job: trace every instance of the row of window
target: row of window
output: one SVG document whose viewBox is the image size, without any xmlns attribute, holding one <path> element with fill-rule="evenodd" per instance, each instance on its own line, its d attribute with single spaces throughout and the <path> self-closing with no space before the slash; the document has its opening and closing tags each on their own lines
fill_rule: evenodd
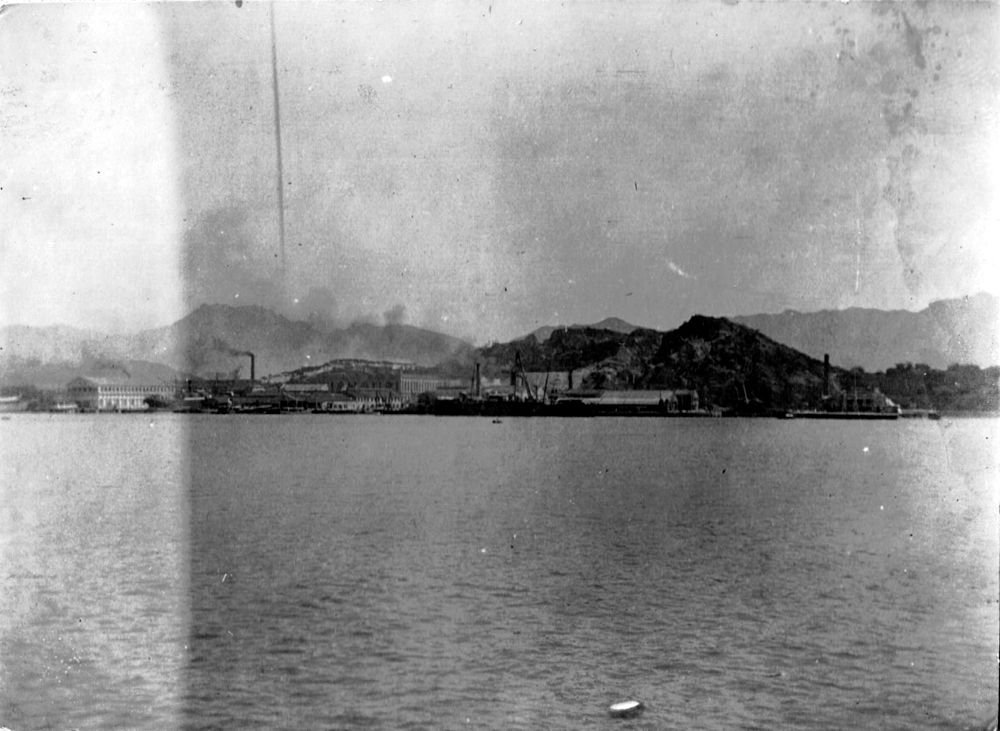
<svg viewBox="0 0 1000 731">
<path fill-rule="evenodd" d="M 147 394 L 164 392 L 164 388 L 156 386 L 75 386 L 68 389 L 68 393 L 94 393 L 123 395 L 143 393 Z"/>
</svg>

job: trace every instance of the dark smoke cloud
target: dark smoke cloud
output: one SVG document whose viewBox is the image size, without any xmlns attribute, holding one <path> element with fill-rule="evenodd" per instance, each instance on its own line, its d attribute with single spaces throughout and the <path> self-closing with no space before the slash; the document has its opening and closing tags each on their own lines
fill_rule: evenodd
<svg viewBox="0 0 1000 731">
<path fill-rule="evenodd" d="M 249 356 L 254 354 L 251 352 L 235 348 L 230 345 L 224 340 L 216 336 L 213 336 L 210 345 L 210 349 L 224 354 L 230 356 Z"/>
<path fill-rule="evenodd" d="M 316 286 L 310 288 L 305 296 L 300 297 L 295 309 L 294 320 L 305 320 L 318 329 L 325 331 L 337 326 L 339 309 L 337 299 L 329 288 L 324 286 Z"/>
<path fill-rule="evenodd" d="M 383 318 L 386 325 L 401 325 L 405 323 L 406 319 L 406 307 L 401 304 L 397 304 L 392 307 L 383 313 Z"/>
</svg>

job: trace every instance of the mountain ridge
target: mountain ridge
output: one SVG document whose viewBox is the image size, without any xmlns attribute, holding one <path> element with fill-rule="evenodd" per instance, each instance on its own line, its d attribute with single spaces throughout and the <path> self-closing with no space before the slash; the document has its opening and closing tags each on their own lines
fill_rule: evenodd
<svg viewBox="0 0 1000 731">
<path fill-rule="evenodd" d="M 5 383 L 48 373 L 50 380 L 99 362 L 118 362 L 124 367 L 146 363 L 161 364 L 180 374 L 249 376 L 249 352 L 255 354 L 256 376 L 287 371 L 340 358 L 352 358 L 408 362 L 424 368 L 449 363 L 455 368 L 466 368 L 480 356 L 487 366 L 512 362 L 518 352 L 529 369 L 561 368 L 572 362 L 605 363 L 606 376 L 616 383 L 609 364 L 649 360 L 651 343 L 666 333 L 636 326 L 614 316 L 591 325 L 543 328 L 508 343 L 476 348 L 462 339 L 409 325 L 356 322 L 340 329 L 323 322 L 292 320 L 259 305 L 201 305 L 173 324 L 126 335 L 109 335 L 86 329 L 61 326 L 34 327 L 17 325 L 0 328 L 0 380 Z M 728 319 L 817 360 L 828 352 L 834 365 L 882 371 L 898 363 L 918 363 L 941 369 L 955 362 L 986 367 L 1000 362 L 997 330 L 988 326 L 1000 317 L 996 297 L 983 293 L 964 298 L 936 301 L 920 312 L 861 308 L 737 316 Z M 629 377 L 643 379 L 638 370 Z"/>
<path fill-rule="evenodd" d="M 854 307 L 807 312 L 789 308 L 779 313 L 760 313 L 745 315 L 725 315 L 730 321 L 746 325 L 777 341 L 819 359 L 828 353 L 833 362 L 846 368 L 859 367 L 872 371 L 883 370 L 898 364 L 918 363 L 941 369 L 957 363 L 987 367 L 1000 364 L 1000 300 L 990 293 L 981 292 L 969 296 L 933 301 L 920 311 Z M 555 332 L 562 329 L 605 329 L 626 333 L 641 329 L 615 316 L 590 325 L 542 326 L 528 334 L 542 344 Z M 618 326 L 602 328 L 603 323 L 616 322 Z"/>
<path fill-rule="evenodd" d="M 338 358 L 360 358 L 408 362 L 427 367 L 472 350 L 472 345 L 459 338 L 405 324 L 379 325 L 355 322 L 344 328 L 323 327 L 307 321 L 294 321 L 258 305 L 237 306 L 216 304 L 200 306 L 172 324 L 125 335 L 112 335 L 61 326 L 41 328 L 14 326 L 0 328 L 0 379 L 8 383 L 40 366 L 65 366 L 60 373 L 72 366 L 83 367 L 94 360 L 115 361 L 127 366 L 128 362 L 156 362 L 181 373 L 211 376 L 217 374 L 249 376 L 249 352 L 255 355 L 256 375 L 285 371 Z"/>
<path fill-rule="evenodd" d="M 901 363 L 922 363 L 934 368 L 945 368 L 953 364 L 965 364 L 985 367 L 1000 364 L 1000 301 L 993 295 L 984 292 L 964 297 L 934 301 L 920 311 L 875 309 L 854 307 L 841 310 L 823 310 L 805 313 L 795 310 L 786 310 L 780 313 L 731 316 L 730 320 L 753 328 L 776 340 L 817 358 L 829 353 L 832 361 L 845 367 L 860 367 L 871 371 L 883 370 Z"/>
<path fill-rule="evenodd" d="M 529 336 L 533 336 L 540 342 L 545 342 L 556 330 L 571 329 L 585 329 L 606 330 L 626 334 L 640 328 L 616 316 L 611 316 L 605 318 L 598 322 L 590 324 L 576 324 L 568 326 L 561 325 L 547 326 L 540 327 L 530 333 Z"/>
</svg>

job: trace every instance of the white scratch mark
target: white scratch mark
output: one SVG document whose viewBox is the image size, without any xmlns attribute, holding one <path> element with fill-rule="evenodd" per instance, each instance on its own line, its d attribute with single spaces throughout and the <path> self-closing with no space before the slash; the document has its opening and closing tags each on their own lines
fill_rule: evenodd
<svg viewBox="0 0 1000 731">
<path fill-rule="evenodd" d="M 679 276 L 683 278 L 694 279 L 694 276 L 686 272 L 680 267 L 672 261 L 668 260 L 667 263 L 670 270 Z"/>
<path fill-rule="evenodd" d="M 860 216 L 856 220 L 857 237 L 856 246 L 856 268 L 855 289 L 854 287 L 855 294 L 858 294 L 860 285 L 861 261 L 861 245 L 862 247 L 861 237 L 862 233 L 861 228 Z"/>
<path fill-rule="evenodd" d="M 859 294 L 860 284 L 862 251 L 866 242 L 862 225 L 861 217 L 864 212 L 861 205 L 861 196 L 860 192 L 856 192 L 855 197 L 856 223 L 856 257 L 855 294 Z"/>
</svg>

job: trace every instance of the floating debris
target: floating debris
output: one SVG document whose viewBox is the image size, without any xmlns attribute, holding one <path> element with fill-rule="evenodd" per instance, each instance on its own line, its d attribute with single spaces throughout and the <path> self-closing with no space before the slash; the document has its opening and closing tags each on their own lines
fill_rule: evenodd
<svg viewBox="0 0 1000 731">
<path fill-rule="evenodd" d="M 630 700 L 612 704 L 609 708 L 609 712 L 612 717 L 619 718 L 633 718 L 641 714 L 645 707 L 643 703 L 635 700 Z"/>
</svg>

